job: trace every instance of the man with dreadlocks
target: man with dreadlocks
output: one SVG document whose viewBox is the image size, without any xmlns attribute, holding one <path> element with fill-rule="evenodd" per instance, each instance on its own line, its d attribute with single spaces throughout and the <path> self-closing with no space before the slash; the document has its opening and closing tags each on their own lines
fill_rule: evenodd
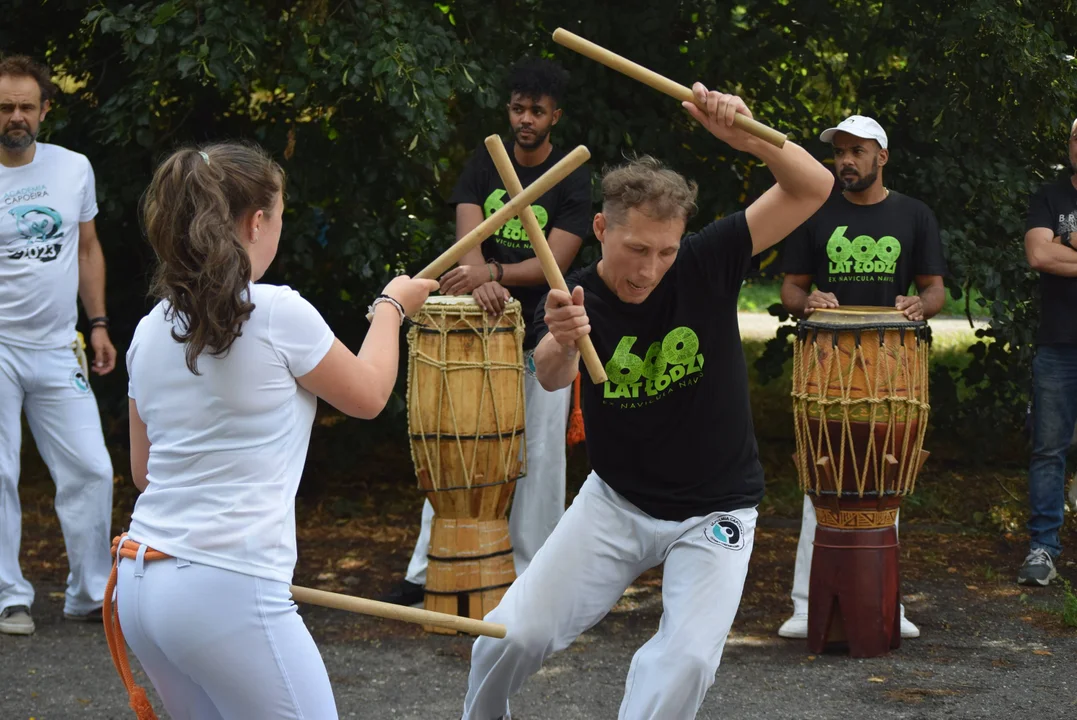
<svg viewBox="0 0 1077 720">
<path fill-rule="evenodd" d="M 501 314 L 510 295 L 520 302 L 526 326 L 523 348 L 525 353 L 525 419 L 528 465 L 526 475 L 518 479 L 509 522 L 516 572 L 521 575 L 564 513 L 566 464 L 565 437 L 571 390 L 568 386 L 549 393 L 536 380 L 533 353 L 537 341 L 533 317 L 541 299 L 549 290 L 539 261 L 519 220 L 514 218 L 476 249 L 464 256 L 458 266 L 440 278 L 442 295 L 471 295 L 479 306 L 491 314 Z M 507 112 L 514 138 L 504 145 L 522 185 L 527 187 L 566 155 L 551 143 L 550 132 L 563 116 L 561 105 L 569 75 L 558 63 L 548 60 L 523 59 L 509 73 Z M 571 266 L 592 220 L 590 171 L 585 164 L 542 196 L 531 206 L 563 273 Z M 449 200 L 456 210 L 456 239 L 462 238 L 505 204 L 509 197 L 487 149 L 481 145 L 470 157 Z M 428 500 L 424 505 L 420 535 L 403 582 L 381 600 L 404 605 L 418 604 L 423 600 L 433 509 Z"/>
</svg>

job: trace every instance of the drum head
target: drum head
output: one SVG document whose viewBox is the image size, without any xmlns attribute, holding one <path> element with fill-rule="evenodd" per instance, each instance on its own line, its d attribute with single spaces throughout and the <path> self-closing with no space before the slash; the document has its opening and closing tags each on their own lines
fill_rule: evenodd
<svg viewBox="0 0 1077 720">
<path fill-rule="evenodd" d="M 455 310 L 459 309 L 480 311 L 479 307 L 476 303 L 471 295 L 444 296 L 438 295 L 432 295 L 428 297 L 423 306 L 424 308 L 443 309 L 451 309 Z M 510 297 L 505 307 L 514 302 L 514 298 Z"/>
<path fill-rule="evenodd" d="M 429 296 L 413 319 L 424 314 L 433 317 L 445 317 L 480 316 L 489 317 L 470 295 L 461 295 L 457 296 Z M 521 315 L 520 302 L 510 297 L 505 306 L 502 318 Z M 496 324 L 503 324 L 500 320 L 496 321 L 490 320 Z"/>
<path fill-rule="evenodd" d="M 427 298 L 424 305 L 453 307 L 468 306 L 477 306 L 472 296 L 469 294 L 465 295 L 450 296 L 432 295 Z"/>
<path fill-rule="evenodd" d="M 884 328 L 919 328 L 927 326 L 925 321 L 913 321 L 906 318 L 902 312 L 894 308 L 867 306 L 846 306 L 835 309 L 815 309 L 808 318 L 800 321 L 800 325 L 809 328 L 832 329 Z"/>
</svg>

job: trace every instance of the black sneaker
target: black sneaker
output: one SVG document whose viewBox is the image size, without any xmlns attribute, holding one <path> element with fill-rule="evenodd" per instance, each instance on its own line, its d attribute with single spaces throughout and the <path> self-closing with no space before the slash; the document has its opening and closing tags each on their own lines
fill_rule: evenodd
<svg viewBox="0 0 1077 720">
<path fill-rule="evenodd" d="M 424 586 L 404 580 L 383 596 L 377 598 L 378 601 L 405 606 L 413 606 L 423 604 L 425 595 Z"/>
<path fill-rule="evenodd" d="M 1041 548 L 1036 548 L 1031 551 L 1026 558 L 1018 573 L 1018 583 L 1022 585 L 1031 585 L 1048 586 L 1057 575 L 1053 559 L 1047 551 Z"/>
<path fill-rule="evenodd" d="M 103 608 L 98 608 L 85 614 L 72 614 L 65 612 L 63 615 L 66 620 L 75 622 L 94 623 L 102 622 L 103 618 Z"/>
</svg>

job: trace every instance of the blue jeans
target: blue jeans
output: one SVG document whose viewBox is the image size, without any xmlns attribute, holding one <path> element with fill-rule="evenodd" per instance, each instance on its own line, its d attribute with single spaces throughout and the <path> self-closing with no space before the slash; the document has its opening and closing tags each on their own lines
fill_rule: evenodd
<svg viewBox="0 0 1077 720">
<path fill-rule="evenodd" d="M 1030 513 L 1028 527 L 1032 549 L 1043 548 L 1056 558 L 1061 552 L 1059 533 L 1063 521 L 1066 456 L 1074 435 L 1074 428 L 1077 421 L 1077 346 L 1040 346 L 1033 361 L 1033 438 L 1029 474 L 1029 491 Z"/>
</svg>

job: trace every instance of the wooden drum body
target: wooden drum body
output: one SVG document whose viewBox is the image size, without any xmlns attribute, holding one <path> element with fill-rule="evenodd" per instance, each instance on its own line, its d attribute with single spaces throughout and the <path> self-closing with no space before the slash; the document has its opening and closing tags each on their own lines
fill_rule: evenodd
<svg viewBox="0 0 1077 720">
<path fill-rule="evenodd" d="M 525 463 L 523 365 L 522 341 L 524 329 L 519 302 L 510 300 L 500 318 L 491 318 L 468 297 L 431 297 L 414 317 L 408 336 L 409 356 L 407 402 L 411 452 L 419 483 L 435 510 L 428 560 L 425 609 L 480 619 L 496 606 L 516 576 L 506 514 L 517 478 L 523 473 Z M 450 632 L 430 627 L 431 631 Z"/>
<path fill-rule="evenodd" d="M 820 653 L 828 640 L 847 639 L 853 656 L 877 656 L 900 644 L 898 608 L 899 584 L 896 520 L 902 498 L 914 491 L 916 478 L 928 454 L 922 450 L 928 417 L 928 343 L 926 322 L 909 320 L 892 308 L 846 307 L 832 310 L 817 310 L 799 324 L 794 353 L 793 393 L 797 467 L 800 483 L 813 502 L 817 521 L 809 594 L 809 650 Z"/>
</svg>

